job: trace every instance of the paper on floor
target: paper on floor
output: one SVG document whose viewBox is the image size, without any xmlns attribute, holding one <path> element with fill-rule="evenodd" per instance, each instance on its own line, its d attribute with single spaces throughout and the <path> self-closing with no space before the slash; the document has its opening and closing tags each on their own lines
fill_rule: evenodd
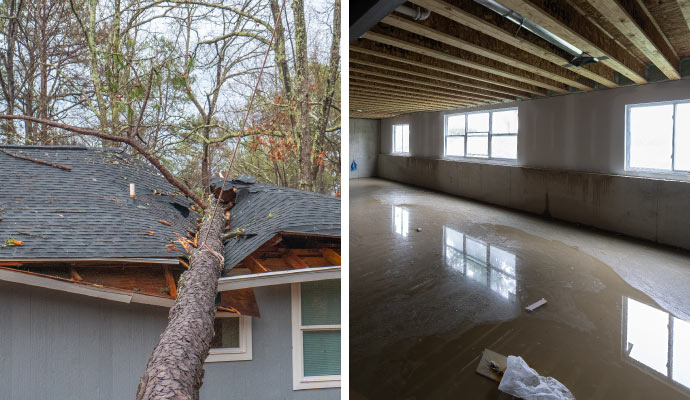
<svg viewBox="0 0 690 400">
<path fill-rule="evenodd" d="M 499 390 L 516 397 L 526 400 L 575 400 L 575 398 L 567 388 L 557 380 L 551 377 L 542 377 L 533 369 L 529 367 L 525 361 L 519 356 L 508 356 L 507 361 L 507 367 L 499 385 Z"/>
</svg>

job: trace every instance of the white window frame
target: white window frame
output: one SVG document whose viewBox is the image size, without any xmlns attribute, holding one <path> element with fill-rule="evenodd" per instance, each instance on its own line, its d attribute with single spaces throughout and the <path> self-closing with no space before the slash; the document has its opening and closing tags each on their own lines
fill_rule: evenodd
<svg viewBox="0 0 690 400">
<path fill-rule="evenodd" d="M 216 362 L 243 361 L 248 361 L 252 360 L 252 317 L 239 315 L 234 313 L 226 312 L 216 312 L 216 318 L 239 318 L 239 348 L 211 348 L 205 362 L 209 363 Z"/>
<path fill-rule="evenodd" d="M 676 147 L 676 119 L 677 105 L 690 103 L 690 100 L 680 100 L 676 101 L 669 101 L 648 103 L 628 104 L 625 109 L 625 171 L 632 171 L 654 176 L 682 176 L 687 179 L 690 178 L 690 171 L 675 169 Z M 673 121 L 672 144 L 672 151 L 671 155 L 672 161 L 671 170 L 635 167 L 630 167 L 630 156 L 631 134 L 630 118 L 631 110 L 635 108 L 658 106 L 664 105 L 673 105 Z"/>
<path fill-rule="evenodd" d="M 518 149 L 516 149 L 516 158 L 508 158 L 492 157 L 492 137 L 494 136 L 493 129 L 493 114 L 497 112 L 511 111 L 513 110 L 518 111 L 518 131 L 515 133 L 504 134 L 506 133 L 495 134 L 495 136 L 514 136 L 519 139 L 519 114 L 518 107 L 506 108 L 449 114 L 444 115 L 444 158 L 453 159 L 489 160 L 495 160 L 513 163 L 517 162 L 519 154 L 517 153 Z M 470 114 L 489 113 L 489 129 L 488 134 L 487 157 L 467 155 L 468 122 Z M 447 155 L 448 123 L 449 117 L 459 116 L 464 114 L 465 118 L 465 124 L 464 135 L 456 135 L 464 137 L 464 156 L 454 155 Z"/>
<path fill-rule="evenodd" d="M 293 390 L 315 389 L 328 388 L 341 388 L 341 375 L 336 375 L 309 377 L 304 377 L 303 342 L 303 332 L 313 330 L 336 330 L 341 331 L 341 325 L 313 325 L 303 326 L 301 312 L 301 283 L 293 283 L 291 286 L 291 299 L 292 339 L 293 384 Z"/>
<path fill-rule="evenodd" d="M 392 153 L 395 154 L 409 154 L 409 144 L 410 146 L 409 135 L 410 131 L 409 127 L 409 123 L 405 123 L 403 124 L 393 124 L 392 127 L 392 145 L 393 143 L 392 149 Z M 402 151 L 396 151 L 396 143 L 395 130 L 397 126 L 403 127 L 407 126 L 407 133 L 408 133 L 407 137 L 408 151 L 404 151 L 404 141 L 405 143 L 404 134 L 404 128 L 400 128 L 403 129 L 403 142 L 400 147 Z"/>
</svg>

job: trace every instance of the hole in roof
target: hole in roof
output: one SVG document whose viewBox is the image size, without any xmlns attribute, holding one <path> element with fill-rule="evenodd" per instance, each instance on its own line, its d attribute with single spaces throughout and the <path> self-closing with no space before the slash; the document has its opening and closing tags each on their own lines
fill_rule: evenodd
<svg viewBox="0 0 690 400">
<path fill-rule="evenodd" d="M 177 203 L 171 202 L 170 203 L 174 208 L 178 210 L 183 217 L 186 218 L 189 216 L 190 212 L 189 208 L 186 207 Z"/>
</svg>

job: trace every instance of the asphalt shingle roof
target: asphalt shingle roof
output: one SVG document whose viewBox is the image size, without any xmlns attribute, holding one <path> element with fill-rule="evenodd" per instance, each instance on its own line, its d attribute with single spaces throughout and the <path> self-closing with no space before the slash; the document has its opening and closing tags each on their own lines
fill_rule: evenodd
<svg viewBox="0 0 690 400">
<path fill-rule="evenodd" d="M 280 232 L 340 236 L 341 212 L 341 202 L 339 198 L 282 187 L 257 183 L 252 184 L 239 180 L 226 182 L 225 188 L 237 187 L 238 201 L 231 210 L 231 232 L 242 232 L 242 237 L 225 240 L 225 269 L 229 270 Z M 211 184 L 219 186 L 223 181 L 216 177 Z"/>
<path fill-rule="evenodd" d="M 172 258 L 183 254 L 169 251 L 165 246 L 175 239 L 174 232 L 183 235 L 194 227 L 197 214 L 189 209 L 191 202 L 182 195 L 153 195 L 154 191 L 171 194 L 178 193 L 155 169 L 143 161 L 132 159 L 118 150 L 80 147 L 23 146 L 0 146 L 4 150 L 10 153 L 71 167 L 69 171 L 14 158 L 0 152 L 0 246 L 11 238 L 23 241 L 23 245 L 0 247 L 0 259 L 32 258 L 37 259 L 130 258 Z M 136 183 L 136 199 L 129 199 L 129 183 Z M 156 220 L 170 221 L 173 226 L 166 226 Z M 145 234 L 153 230 L 153 235 Z"/>
</svg>

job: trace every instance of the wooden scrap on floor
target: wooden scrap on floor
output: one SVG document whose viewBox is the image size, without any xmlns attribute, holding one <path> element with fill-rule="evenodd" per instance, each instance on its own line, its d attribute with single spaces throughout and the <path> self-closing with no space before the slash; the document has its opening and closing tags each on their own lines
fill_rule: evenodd
<svg viewBox="0 0 690 400">
<path fill-rule="evenodd" d="M 503 373 L 507 367 L 507 357 L 498 353 L 492 351 L 488 349 L 485 349 L 476 370 L 477 373 L 497 382 L 501 381 Z"/>
<path fill-rule="evenodd" d="M 529 312 L 531 312 L 540 307 L 546 304 L 547 304 L 547 302 L 544 297 L 536 302 L 526 307 L 526 311 Z"/>
</svg>

